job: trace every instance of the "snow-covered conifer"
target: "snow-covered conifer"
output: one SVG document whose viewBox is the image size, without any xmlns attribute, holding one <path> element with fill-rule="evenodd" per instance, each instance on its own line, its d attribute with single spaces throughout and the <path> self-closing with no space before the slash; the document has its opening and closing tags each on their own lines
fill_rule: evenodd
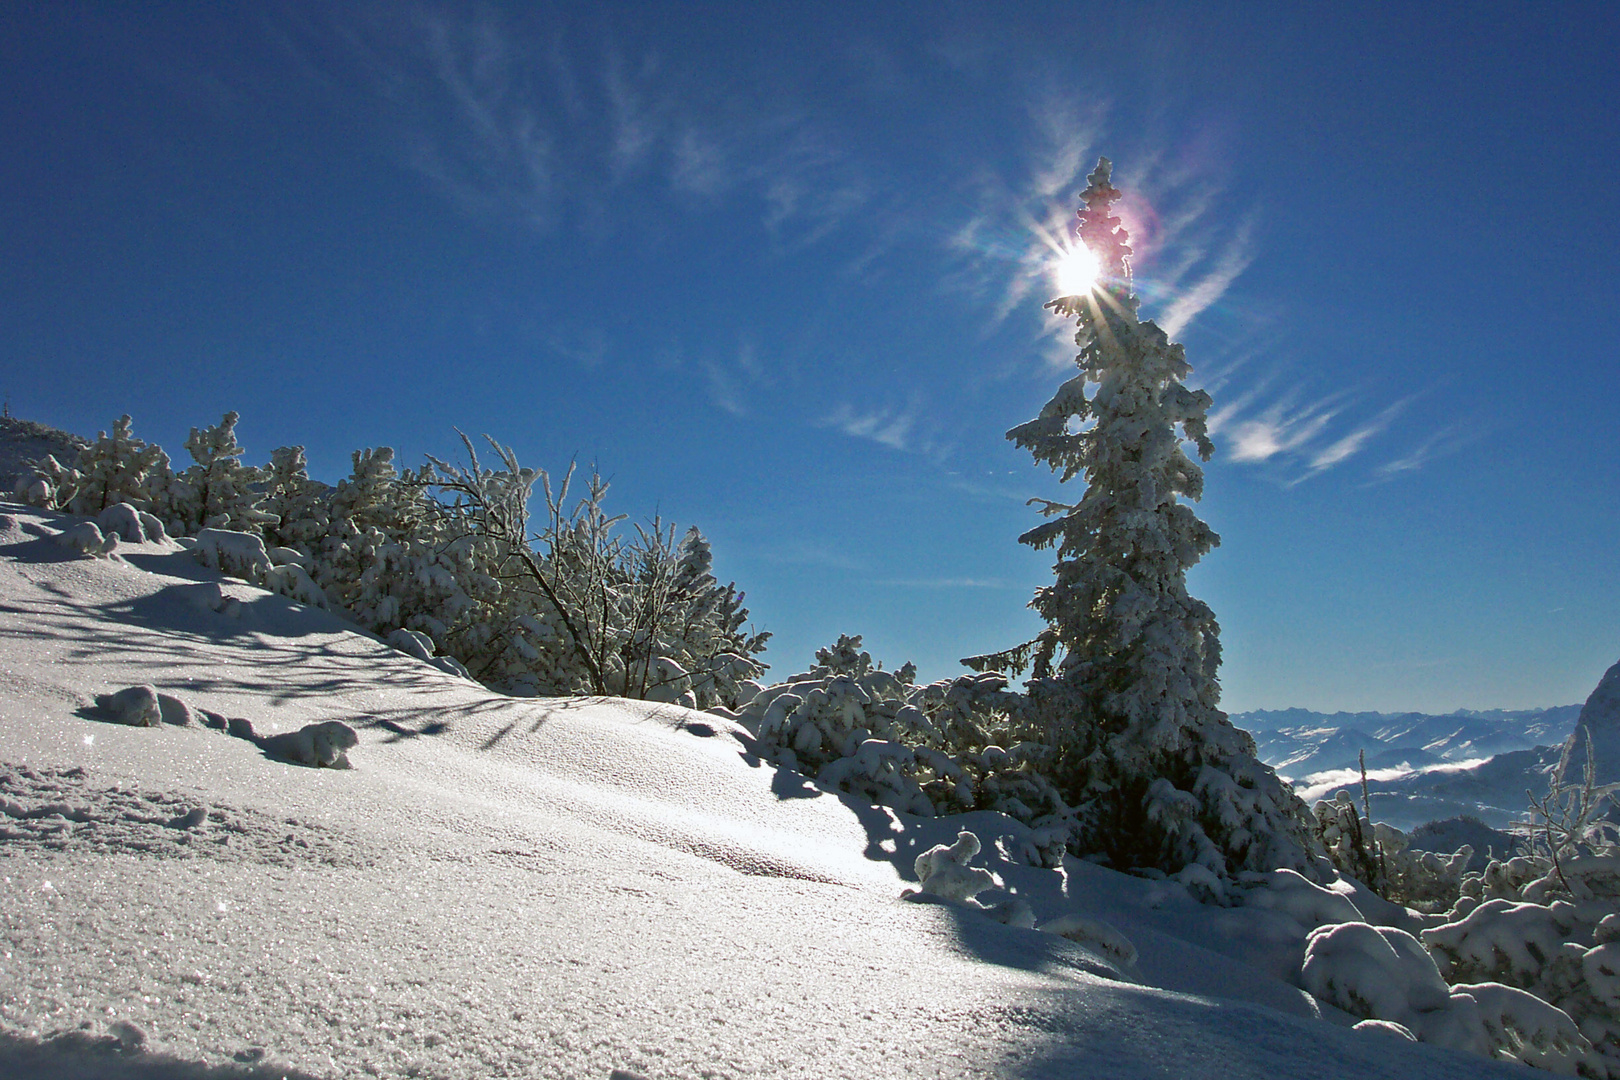
<svg viewBox="0 0 1620 1080">
<path fill-rule="evenodd" d="M 1233 727 L 1218 707 L 1219 626 L 1211 609 L 1188 594 L 1184 575 L 1219 539 L 1185 502 L 1202 497 L 1203 471 L 1182 449 L 1186 440 L 1206 459 L 1212 451 L 1205 424 L 1211 397 L 1182 383 L 1190 371 L 1184 353 L 1154 322 L 1139 320 L 1130 269 L 1128 235 L 1112 208 L 1121 193 L 1111 185 L 1111 164 L 1101 158 L 1085 192 L 1077 233 L 1101 265 L 1102 277 L 1086 294 L 1059 298 L 1046 306 L 1078 323 L 1079 373 L 1062 385 L 1037 418 L 1012 429 L 1007 437 L 1068 481 L 1081 476 L 1088 486 L 1078 503 L 1041 502 L 1048 521 L 1021 536 L 1022 543 L 1056 551 L 1055 582 L 1039 590 L 1032 603 L 1050 629 L 1021 651 L 1034 665 L 1030 696 L 1060 748 L 1057 768 L 1067 796 L 1081 816 L 1080 848 L 1109 856 L 1116 865 L 1156 867 L 1173 873 L 1197 865 L 1220 880 L 1237 871 L 1289 867 L 1316 874 L 1308 849 L 1306 807 L 1255 755 L 1253 739 Z M 1006 662 L 1012 653 L 977 659 L 980 669 Z"/>
<path fill-rule="evenodd" d="M 149 505 L 147 483 L 148 475 L 166 459 L 160 447 L 148 444 L 133 435 L 131 417 L 126 414 L 115 420 L 111 434 L 102 430 L 94 443 L 80 451 L 75 467 L 79 475 L 77 490 L 66 507 L 75 514 L 96 516 L 113 504 L 126 503 L 138 509 L 147 509 Z"/>
<path fill-rule="evenodd" d="M 329 530 L 330 521 L 327 505 L 330 488 L 309 478 L 304 449 L 301 445 L 273 449 L 269 465 L 261 469 L 263 492 L 261 511 L 277 519 L 265 526 L 266 540 L 270 545 L 291 548 L 312 557 Z"/>
<path fill-rule="evenodd" d="M 256 532 L 271 519 L 258 507 L 261 497 L 255 486 L 262 480 L 260 469 L 242 464 L 243 449 L 237 441 L 235 430 L 240 415 L 233 411 L 226 413 L 219 424 L 205 428 L 192 428 L 185 445 L 194 463 L 177 477 L 155 486 L 163 488 L 164 505 L 156 512 L 176 535 L 194 535 L 203 528 L 216 528 L 242 532 Z"/>
</svg>

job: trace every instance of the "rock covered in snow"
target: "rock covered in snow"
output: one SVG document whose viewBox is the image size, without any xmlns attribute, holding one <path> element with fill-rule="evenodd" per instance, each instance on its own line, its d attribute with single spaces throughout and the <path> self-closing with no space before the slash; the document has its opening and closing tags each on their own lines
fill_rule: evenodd
<svg viewBox="0 0 1620 1080">
<path fill-rule="evenodd" d="M 55 543 L 89 557 L 108 557 L 112 555 L 119 542 L 118 534 L 114 533 L 104 535 L 95 522 L 89 521 L 81 521 L 64 529 L 54 537 Z"/>
<path fill-rule="evenodd" d="M 95 705 L 114 722 L 130 726 L 143 727 L 158 727 L 163 721 L 163 709 L 157 692 L 153 686 L 143 684 L 129 687 L 110 694 L 96 695 Z"/>
<path fill-rule="evenodd" d="M 989 870 L 967 865 L 981 850 L 980 840 L 974 833 L 963 830 L 952 845 L 937 845 L 920 854 L 915 861 L 914 868 L 919 880 L 919 892 L 949 900 L 968 902 L 985 890 L 999 887 L 999 882 Z"/>
<path fill-rule="evenodd" d="M 1583 706 L 1571 737 L 1573 743 L 1567 757 L 1564 775 L 1558 778 L 1560 782 L 1574 786 L 1582 782 L 1587 756 L 1588 737 L 1592 749 L 1597 783 L 1602 784 L 1620 782 L 1620 661 L 1609 668 Z"/>
<path fill-rule="evenodd" d="M 358 737 L 354 729 L 339 721 L 326 721 L 304 726 L 296 731 L 258 738 L 256 742 L 271 756 L 294 764 L 337 769 L 352 768 L 345 751 L 357 745 Z"/>
</svg>

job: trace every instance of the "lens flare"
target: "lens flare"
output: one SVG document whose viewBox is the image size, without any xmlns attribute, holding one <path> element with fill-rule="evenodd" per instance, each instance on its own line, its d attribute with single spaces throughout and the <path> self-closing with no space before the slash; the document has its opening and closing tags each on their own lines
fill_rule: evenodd
<svg viewBox="0 0 1620 1080">
<path fill-rule="evenodd" d="M 1084 295 L 1095 285 L 1100 271 L 1098 260 L 1091 250 L 1083 244 L 1077 244 L 1064 252 L 1054 265 L 1053 276 L 1062 296 Z"/>
</svg>

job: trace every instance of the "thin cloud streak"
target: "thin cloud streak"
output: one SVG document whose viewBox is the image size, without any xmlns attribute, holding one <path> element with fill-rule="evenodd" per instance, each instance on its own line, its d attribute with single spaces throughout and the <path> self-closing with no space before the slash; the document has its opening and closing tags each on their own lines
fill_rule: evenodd
<svg viewBox="0 0 1620 1080">
<path fill-rule="evenodd" d="M 1451 424 L 1433 432 L 1408 453 L 1379 466 L 1373 473 L 1373 483 L 1385 482 L 1418 471 L 1436 458 L 1454 453 L 1479 437 L 1478 433 L 1465 433 L 1462 424 Z"/>
<path fill-rule="evenodd" d="M 1214 267 L 1194 285 L 1174 299 L 1160 321 L 1161 326 L 1171 338 L 1179 336 L 1199 315 L 1220 300 L 1238 276 L 1242 274 L 1252 262 L 1252 221 L 1246 220 L 1240 224 L 1236 234 L 1219 256 Z"/>
<path fill-rule="evenodd" d="M 715 83 L 709 70 L 669 70 L 652 56 L 628 57 L 609 44 L 587 57 L 536 22 L 485 9 L 470 13 L 449 5 L 421 7 L 408 18 L 385 21 L 333 13 L 334 32 L 346 46 L 336 58 L 305 47 L 300 54 L 315 80 L 336 88 L 354 84 L 392 133 L 393 151 L 435 192 L 468 217 L 546 232 L 569 220 L 599 223 L 610 219 L 605 193 L 629 183 L 653 184 L 670 192 L 707 200 L 731 193 L 752 195 L 760 227 L 777 246 L 810 247 L 845 225 L 873 198 L 874 185 L 840 143 L 810 117 L 790 111 L 763 112 L 746 90 Z"/>
<path fill-rule="evenodd" d="M 1360 451 L 1370 439 L 1384 432 L 1413 399 L 1409 397 L 1399 401 L 1388 407 L 1367 423 L 1337 440 L 1313 456 L 1310 461 L 1310 467 L 1313 474 L 1339 464 Z"/>
<path fill-rule="evenodd" d="M 874 581 L 873 585 L 883 587 L 925 589 L 1005 589 L 1026 587 L 995 578 L 980 579 L 963 577 L 959 578 L 890 579 Z"/>
<path fill-rule="evenodd" d="M 915 406 L 902 411 L 882 407 L 868 412 L 858 412 L 847 403 L 842 403 L 816 426 L 833 428 L 850 437 L 870 440 L 893 449 L 903 451 L 908 449 L 910 436 L 916 420 Z"/>
</svg>

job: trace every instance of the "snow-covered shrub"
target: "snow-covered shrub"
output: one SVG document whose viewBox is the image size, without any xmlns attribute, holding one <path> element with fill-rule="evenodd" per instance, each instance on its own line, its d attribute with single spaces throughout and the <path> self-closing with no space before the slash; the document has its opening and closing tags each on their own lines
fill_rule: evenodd
<svg viewBox="0 0 1620 1080">
<path fill-rule="evenodd" d="M 131 417 L 126 414 L 115 420 L 111 434 L 101 431 L 94 443 L 80 451 L 75 467 L 78 477 L 76 491 L 63 507 L 76 515 L 96 516 L 116 504 L 126 504 L 141 510 L 149 509 L 148 476 L 167 460 L 160 447 L 148 444 L 133 435 Z"/>
<path fill-rule="evenodd" d="M 63 465 L 53 453 L 33 462 L 20 472 L 14 494 L 20 502 L 46 509 L 65 508 L 77 494 L 82 477 L 72 465 Z"/>
<path fill-rule="evenodd" d="M 1337 870 L 1362 882 L 1384 898 L 1425 913 L 1448 911 L 1459 897 L 1463 879 L 1474 853 L 1466 843 L 1460 850 L 1448 854 L 1414 849 L 1407 834 L 1384 823 L 1370 823 L 1347 791 L 1339 791 L 1332 801 L 1319 801 L 1314 808 L 1316 836 Z"/>
<path fill-rule="evenodd" d="M 834 646 L 817 651 L 817 665 L 783 683 L 756 690 L 731 714 L 755 732 L 763 751 L 783 766 L 797 770 L 825 785 L 907 813 L 925 816 L 981 809 L 999 811 L 1032 826 L 1037 836 L 1029 857 L 1046 866 L 1058 866 L 1072 831 L 1071 812 L 1046 774 L 1052 751 L 1025 718 L 1023 696 L 1008 692 L 1004 675 L 978 674 L 921 686 L 913 683 L 915 668 L 908 663 L 895 672 L 886 671 L 861 649 L 861 637 L 842 635 Z"/>
<path fill-rule="evenodd" d="M 163 709 L 157 692 L 153 686 L 143 684 L 129 687 L 110 694 L 96 695 L 95 705 L 114 722 L 136 727 L 159 727 L 163 721 Z"/>
<path fill-rule="evenodd" d="M 266 522 L 264 530 L 267 546 L 297 551 L 306 559 L 316 554 L 330 529 L 329 500 L 331 488 L 309 478 L 303 446 L 284 447 L 272 451 L 270 463 L 261 469 L 262 485 L 261 512 L 274 516 L 275 522 Z M 287 560 L 277 559 L 278 566 Z M 310 564 L 304 561 L 306 571 Z"/>
<path fill-rule="evenodd" d="M 1321 927 L 1308 937 L 1300 985 L 1314 996 L 1357 1017 L 1395 1023 L 1421 1041 L 1471 1053 L 1508 1058 L 1560 1072 L 1596 1075 L 1591 1045 L 1566 1013 L 1521 989 L 1495 982 L 1448 985 L 1432 957 L 1415 938 L 1401 930 L 1357 922 Z"/>
<path fill-rule="evenodd" d="M 965 830 L 958 833 L 957 841 L 949 845 L 937 845 L 916 856 L 914 867 L 919 883 L 919 892 L 955 901 L 968 902 L 984 891 L 1000 887 L 1000 883 L 988 869 L 968 865 L 981 852 L 981 842 L 974 833 Z"/>
<path fill-rule="evenodd" d="M 1606 812 L 1615 788 L 1597 785 L 1590 750 L 1581 784 L 1565 784 L 1573 736 L 1552 778 L 1548 795 L 1534 800 L 1529 854 L 1491 862 L 1483 872 L 1466 875 L 1447 921 L 1423 931 L 1422 937 L 1446 978 L 1459 985 L 1491 982 L 1527 992 L 1571 1019 L 1589 1048 L 1571 1057 L 1585 1076 L 1620 1078 L 1620 914 L 1620 846 Z M 1528 1063 L 1561 1068 L 1566 1059 L 1558 1047 L 1556 1017 L 1524 1007 L 1513 1022 L 1502 1021 L 1524 1044 L 1514 1055 Z M 1539 1040 L 1523 1028 L 1540 1014 L 1544 1031 Z"/>
<path fill-rule="evenodd" d="M 1245 905 L 1276 911 L 1294 920 L 1305 933 L 1325 925 L 1362 922 L 1362 914 L 1348 897 L 1309 880 L 1294 871 L 1281 868 L 1261 877 L 1261 887 L 1251 889 L 1245 895 Z"/>
<path fill-rule="evenodd" d="M 132 543 L 140 543 L 150 540 L 162 540 L 165 536 L 161 523 L 152 515 L 136 509 L 133 505 L 121 502 L 106 507 L 96 517 L 96 523 L 104 535 L 117 535 L 121 541 Z"/>
<path fill-rule="evenodd" d="M 262 539 L 254 534 L 221 529 L 205 528 L 197 533 L 193 554 L 204 567 L 256 584 L 264 584 L 273 568 Z"/>
<path fill-rule="evenodd" d="M 477 562 L 484 579 L 500 582 L 500 608 L 478 622 L 476 648 L 451 647 L 482 678 L 532 693 L 598 693 L 683 702 L 702 707 L 733 704 L 743 685 L 765 670 L 755 658 L 769 635 L 743 632 L 748 614 L 734 585 L 720 585 L 711 573 L 712 559 L 707 541 L 693 528 L 677 543 L 674 530 L 656 519 L 627 536 L 618 529 L 624 518 L 605 511 L 606 481 L 592 475 L 581 498 L 571 504 L 572 466 L 555 487 L 544 471 L 520 468 L 511 450 L 490 441 L 504 468 L 483 469 L 471 441 L 464 438 L 468 467 L 432 459 L 433 509 L 449 535 L 464 539 L 461 553 Z M 536 480 L 543 486 L 546 519 L 539 529 L 530 532 L 528 501 Z"/>
<path fill-rule="evenodd" d="M 289 562 L 275 565 L 264 576 L 264 587 L 300 603 L 325 610 L 330 606 L 324 593 L 301 565 Z"/>
<path fill-rule="evenodd" d="M 55 543 L 88 557 L 99 558 L 112 557 L 120 539 L 116 533 L 103 534 L 95 522 L 89 521 L 81 521 L 67 527 L 53 537 Z"/>
<path fill-rule="evenodd" d="M 1375 839 L 1382 861 L 1386 898 L 1425 913 L 1449 911 L 1459 897 L 1462 880 L 1473 857 L 1473 848 L 1465 844 L 1452 854 L 1412 849 L 1408 835 L 1380 821 L 1374 828 Z"/>
<path fill-rule="evenodd" d="M 237 441 L 235 431 L 239 415 L 233 411 L 225 413 L 219 425 L 201 429 L 193 428 L 185 444 L 194 462 L 179 477 L 192 497 L 176 508 L 188 534 L 203 528 L 228 529 L 245 532 L 257 532 L 275 517 L 260 510 L 261 495 L 257 489 L 264 476 L 259 469 L 242 463 L 243 449 Z"/>
<path fill-rule="evenodd" d="M 339 721 L 327 721 L 307 725 L 295 731 L 255 739 L 268 755 L 290 763 L 320 768 L 347 769 L 352 767 L 345 752 L 358 744 L 358 738 L 354 729 Z"/>
</svg>

